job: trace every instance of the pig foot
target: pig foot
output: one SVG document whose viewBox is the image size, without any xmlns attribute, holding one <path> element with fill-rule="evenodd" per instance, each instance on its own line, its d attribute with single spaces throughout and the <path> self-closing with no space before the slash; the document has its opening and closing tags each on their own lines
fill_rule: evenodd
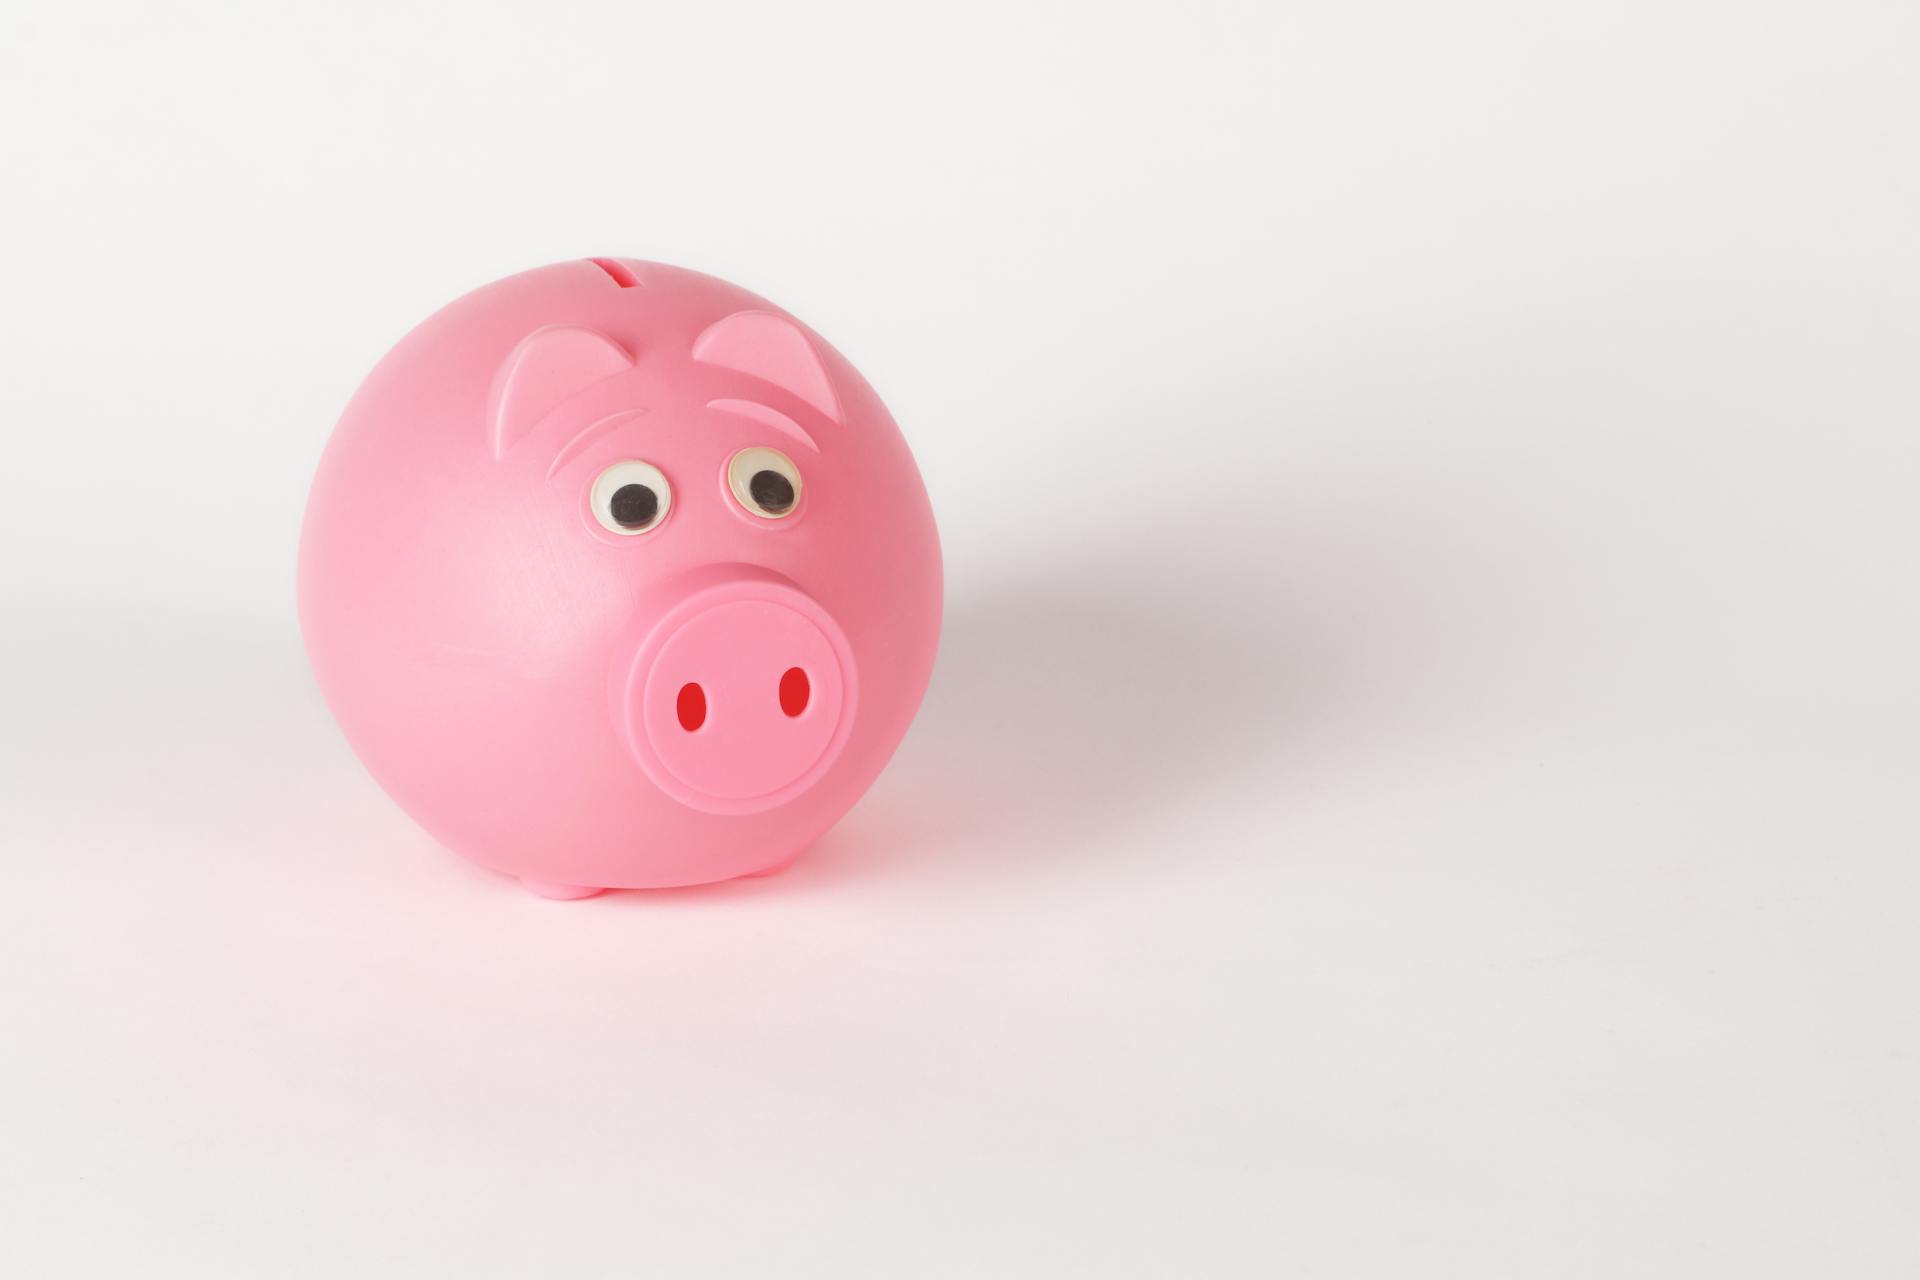
<svg viewBox="0 0 1920 1280">
<path fill-rule="evenodd" d="M 604 891 L 601 887 L 578 886 L 554 883 L 525 877 L 519 880 L 525 889 L 541 897 L 554 900 L 576 900 L 588 898 L 599 894 Z"/>
</svg>

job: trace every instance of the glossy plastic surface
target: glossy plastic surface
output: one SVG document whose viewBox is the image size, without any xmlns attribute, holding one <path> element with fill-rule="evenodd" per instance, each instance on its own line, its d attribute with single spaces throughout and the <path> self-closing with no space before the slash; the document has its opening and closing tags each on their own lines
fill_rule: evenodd
<svg viewBox="0 0 1920 1280">
<path fill-rule="evenodd" d="M 561 263 L 505 279 L 455 301 L 405 337 L 368 377 L 335 429 L 312 489 L 302 537 L 299 590 L 302 629 L 321 690 L 355 750 L 393 799 L 447 846 L 550 897 L 584 897 L 601 888 L 685 885 L 765 872 L 788 864 L 856 801 L 889 759 L 923 697 L 938 637 L 941 593 L 938 540 L 924 488 L 903 437 L 870 387 L 835 350 L 784 312 L 728 283 L 655 263 L 604 259 Z M 795 473 L 762 477 L 762 507 L 745 472 L 774 449 Z"/>
</svg>

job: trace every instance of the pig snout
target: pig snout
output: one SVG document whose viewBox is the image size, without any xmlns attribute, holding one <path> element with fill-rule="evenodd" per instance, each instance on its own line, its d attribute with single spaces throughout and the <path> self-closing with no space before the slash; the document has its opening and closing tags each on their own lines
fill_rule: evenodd
<svg viewBox="0 0 1920 1280">
<path fill-rule="evenodd" d="M 612 684 L 614 724 L 632 755 L 656 786 L 686 805 L 710 813 L 739 814 L 770 809 L 804 792 L 827 771 L 843 747 L 853 716 L 855 682 L 851 651 L 838 625 L 818 603 L 790 582 L 759 570 L 708 575 L 654 620 L 641 620 L 629 660 L 617 662 Z"/>
</svg>

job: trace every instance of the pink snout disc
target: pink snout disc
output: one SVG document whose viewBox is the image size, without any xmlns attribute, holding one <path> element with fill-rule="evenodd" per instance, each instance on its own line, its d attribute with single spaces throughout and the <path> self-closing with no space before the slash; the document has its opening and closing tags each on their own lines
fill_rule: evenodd
<svg viewBox="0 0 1920 1280">
<path fill-rule="evenodd" d="M 749 813 L 771 808 L 801 793 L 824 773 L 843 746 L 852 717 L 854 685 L 850 652 L 836 624 L 810 597 L 780 582 L 737 580 L 699 591 L 670 610 L 647 634 L 621 688 L 616 684 L 614 709 L 632 754 L 660 789 L 691 807 L 713 813 Z"/>
</svg>

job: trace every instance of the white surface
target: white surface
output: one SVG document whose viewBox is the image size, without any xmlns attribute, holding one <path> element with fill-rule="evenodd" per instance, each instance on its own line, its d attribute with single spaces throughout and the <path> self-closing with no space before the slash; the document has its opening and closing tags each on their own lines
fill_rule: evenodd
<svg viewBox="0 0 1920 1280">
<path fill-rule="evenodd" d="M 22 1276 L 1913 1276 L 1920 1267 L 1920 799 L 1916 338 L 1920 340 L 1920 11 L 1910 4 L 1327 5 L 918 7 L 42 6 L 0 19 L 0 219 L 11 247 L 0 311 L 7 482 L 0 510 L 0 1273 Z M 791 875 L 703 890 L 549 904 L 436 851 L 367 781 L 315 699 L 290 618 L 293 547 L 307 477 L 337 410 L 379 353 L 435 305 L 512 269 L 588 253 L 653 256 L 739 279 L 808 317 L 868 372 L 915 440 L 947 537 L 951 625 L 925 716 L 874 793 Z"/>
</svg>

